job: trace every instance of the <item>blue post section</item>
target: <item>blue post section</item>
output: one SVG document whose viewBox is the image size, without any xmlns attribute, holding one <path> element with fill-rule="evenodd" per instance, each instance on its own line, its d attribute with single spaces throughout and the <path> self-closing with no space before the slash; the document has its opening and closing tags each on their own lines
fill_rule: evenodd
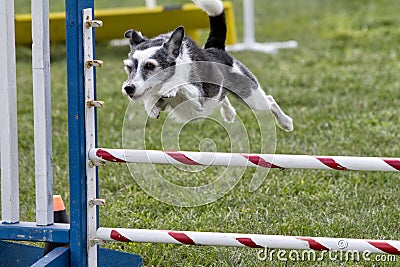
<svg viewBox="0 0 400 267">
<path fill-rule="evenodd" d="M 33 267 L 66 267 L 71 266 L 70 261 L 70 248 L 68 247 L 58 247 L 53 250 L 45 256 L 43 257 L 32 265 L 30 266 Z"/>
<path fill-rule="evenodd" d="M 70 232 L 69 231 L 69 224 L 58 224 L 58 223 L 48 227 L 38 227 L 35 222 L 23 222 L 16 224 L 0 224 L 0 240 L 12 240 L 27 241 L 46 242 L 65 243 L 69 243 Z M 1 256 L 0 259 L 0 266 L 2 266 L 1 263 Z"/>
<path fill-rule="evenodd" d="M 68 122 L 69 144 L 69 164 L 70 186 L 70 223 L 69 234 L 70 247 L 69 251 L 70 259 L 70 266 L 75 266 L 84 267 L 88 266 L 87 239 L 87 209 L 86 164 L 85 119 L 85 104 L 84 66 L 83 43 L 83 25 L 82 10 L 88 8 L 94 9 L 94 0 L 66 0 L 66 33 L 67 61 L 68 103 Z M 121 252 L 99 249 L 98 252 L 98 266 L 142 266 L 142 260 L 140 256 Z M 61 254 L 62 259 L 67 257 L 68 253 L 66 252 Z M 57 257 L 51 261 L 54 263 L 60 262 Z M 93 51 L 93 56 L 95 59 L 95 51 Z"/>
<path fill-rule="evenodd" d="M 17 267 L 30 266 L 41 258 L 43 254 L 43 250 L 42 248 L 11 242 L 0 241 L 0 266 L 10 266 Z"/>
<path fill-rule="evenodd" d="M 69 163 L 70 185 L 70 244 L 71 266 L 87 266 L 87 226 L 86 219 L 87 215 L 86 208 L 86 173 L 85 136 L 85 108 L 84 85 L 83 68 L 84 64 L 83 60 L 82 23 L 82 9 L 87 8 L 94 8 L 94 4 L 93 0 L 66 0 L 66 33 L 67 55 L 68 98 L 68 121 L 69 143 Z"/>
</svg>

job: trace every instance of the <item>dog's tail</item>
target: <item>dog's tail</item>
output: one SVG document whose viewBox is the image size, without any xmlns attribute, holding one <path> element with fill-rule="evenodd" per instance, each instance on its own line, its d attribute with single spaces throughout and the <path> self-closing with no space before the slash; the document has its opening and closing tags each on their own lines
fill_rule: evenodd
<svg viewBox="0 0 400 267">
<path fill-rule="evenodd" d="M 205 49 L 210 48 L 215 48 L 225 50 L 225 44 L 227 32 L 226 20 L 225 15 L 223 4 L 220 0 L 191 0 L 208 14 L 210 22 L 210 32 L 207 40 L 205 45 Z"/>
</svg>

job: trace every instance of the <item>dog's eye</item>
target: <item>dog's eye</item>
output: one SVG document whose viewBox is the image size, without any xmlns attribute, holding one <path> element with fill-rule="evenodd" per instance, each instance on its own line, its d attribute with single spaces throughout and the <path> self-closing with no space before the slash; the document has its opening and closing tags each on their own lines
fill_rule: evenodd
<svg viewBox="0 0 400 267">
<path fill-rule="evenodd" d="M 151 71 L 155 69 L 156 67 L 156 65 L 150 62 L 148 62 L 144 64 L 143 68 L 146 70 Z"/>
<path fill-rule="evenodd" d="M 126 59 L 124 60 L 123 61 L 124 65 L 124 69 L 129 76 L 137 67 L 137 60 Z"/>
<path fill-rule="evenodd" d="M 124 68 L 127 74 L 129 74 L 133 71 L 133 67 L 126 65 L 125 64 Z"/>
</svg>

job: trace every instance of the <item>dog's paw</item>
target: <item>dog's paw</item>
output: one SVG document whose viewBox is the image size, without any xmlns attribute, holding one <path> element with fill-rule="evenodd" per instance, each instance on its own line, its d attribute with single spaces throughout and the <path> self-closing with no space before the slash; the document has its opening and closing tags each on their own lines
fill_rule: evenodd
<svg viewBox="0 0 400 267">
<path fill-rule="evenodd" d="M 160 97 L 165 98 L 171 98 L 176 96 L 179 89 L 180 88 L 172 88 L 174 89 L 166 90 L 160 90 L 159 95 Z"/>
<path fill-rule="evenodd" d="M 156 107 L 152 108 L 150 112 L 148 112 L 148 116 L 153 119 L 158 119 L 160 114 L 161 110 L 160 108 L 155 106 Z"/>
<path fill-rule="evenodd" d="M 237 115 L 235 110 L 234 108 L 230 108 L 223 106 L 222 106 L 220 110 L 221 115 L 223 118 L 225 122 L 229 123 L 233 123 L 235 120 L 236 115 Z"/>
<path fill-rule="evenodd" d="M 293 123 L 293 119 L 289 116 L 285 115 L 282 119 L 281 117 L 280 120 L 276 120 L 277 123 L 280 128 L 288 132 L 294 131 L 293 130 L 294 128 Z"/>
<path fill-rule="evenodd" d="M 192 106 L 192 107 L 196 112 L 201 113 L 205 111 L 204 107 L 201 102 L 200 102 L 197 100 L 189 100 Z"/>
<path fill-rule="evenodd" d="M 204 107 L 202 106 L 200 106 L 196 105 L 195 107 L 194 105 L 194 110 L 199 113 L 201 113 L 205 111 Z"/>
</svg>

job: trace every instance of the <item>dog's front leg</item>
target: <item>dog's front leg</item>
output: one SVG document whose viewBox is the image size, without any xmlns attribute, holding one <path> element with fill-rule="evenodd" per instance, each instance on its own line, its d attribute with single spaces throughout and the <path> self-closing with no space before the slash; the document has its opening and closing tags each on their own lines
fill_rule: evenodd
<svg viewBox="0 0 400 267">
<path fill-rule="evenodd" d="M 161 111 L 162 111 L 165 109 L 165 105 L 163 103 L 159 103 L 159 101 L 163 100 L 158 98 L 158 97 L 153 96 L 149 96 L 144 98 L 144 105 L 146 112 L 148 115 L 150 117 L 154 119 L 158 119 L 159 116 Z"/>
<path fill-rule="evenodd" d="M 231 104 L 228 98 L 227 99 L 226 95 L 222 101 L 220 112 L 225 121 L 229 123 L 233 123 L 235 119 L 236 115 L 236 113 L 235 109 Z"/>
<path fill-rule="evenodd" d="M 188 84 L 187 84 L 182 87 L 181 94 L 186 100 L 184 101 L 188 101 L 191 105 L 193 109 L 194 110 L 198 112 L 203 112 L 204 110 L 203 104 L 201 100 L 200 100 L 202 96 L 198 88 L 195 86 Z"/>
<path fill-rule="evenodd" d="M 165 83 L 161 88 L 158 93 L 159 96 L 163 98 L 170 98 L 175 97 L 178 92 L 180 88 L 179 86 L 175 86 L 169 83 Z"/>
</svg>

